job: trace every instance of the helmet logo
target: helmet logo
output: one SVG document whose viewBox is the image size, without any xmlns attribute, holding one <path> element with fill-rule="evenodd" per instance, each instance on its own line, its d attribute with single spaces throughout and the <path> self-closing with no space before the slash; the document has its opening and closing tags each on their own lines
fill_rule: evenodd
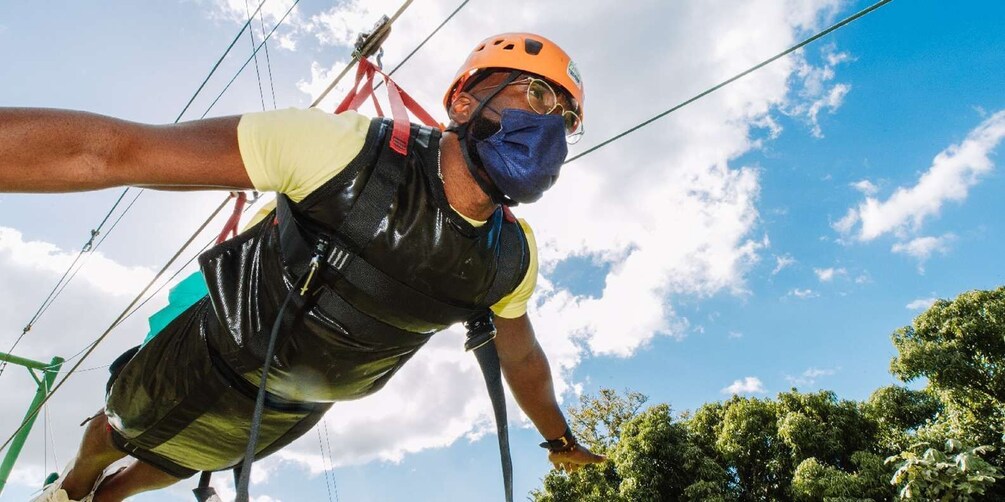
<svg viewBox="0 0 1005 502">
<path fill-rule="evenodd" d="M 582 82 L 580 74 L 577 67 L 574 62 L 570 60 L 567 69 L 567 73 L 569 77 L 573 80 L 580 89 L 582 89 Z"/>
</svg>

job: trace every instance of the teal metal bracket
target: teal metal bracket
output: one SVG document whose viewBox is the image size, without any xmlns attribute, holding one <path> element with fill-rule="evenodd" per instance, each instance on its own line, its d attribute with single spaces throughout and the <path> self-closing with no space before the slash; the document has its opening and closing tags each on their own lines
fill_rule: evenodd
<svg viewBox="0 0 1005 502">
<path fill-rule="evenodd" d="M 62 357 L 55 357 L 47 364 L 42 362 L 31 360 L 0 352 L 0 360 L 17 365 L 25 367 L 36 383 L 37 389 L 33 400 L 22 422 L 21 429 L 13 440 L 0 466 L 0 494 L 2 494 L 10 473 L 21 451 L 33 425 L 38 415 L 37 409 L 48 394 L 57 375 L 64 361 Z"/>
</svg>

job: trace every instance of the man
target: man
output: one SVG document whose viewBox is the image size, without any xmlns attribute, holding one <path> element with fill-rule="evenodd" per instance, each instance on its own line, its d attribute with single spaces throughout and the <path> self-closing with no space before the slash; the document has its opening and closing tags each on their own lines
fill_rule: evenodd
<svg viewBox="0 0 1005 502">
<path fill-rule="evenodd" d="M 366 118 L 351 112 L 333 115 L 314 110 L 283 110 L 152 127 L 80 112 L 18 109 L 0 110 L 0 192 L 58 192 L 128 185 L 155 188 L 210 188 L 271 190 L 279 193 L 277 214 L 199 257 L 203 278 L 193 280 L 200 294 L 135 353 L 127 353 L 114 365 L 105 407 L 87 425 L 77 457 L 58 481 L 46 488 L 39 500 L 119 501 L 136 493 L 168 486 L 199 471 L 223 470 L 242 463 L 260 381 L 264 381 L 264 407 L 256 459 L 275 451 L 309 430 L 335 401 L 359 398 L 376 391 L 436 332 L 460 321 L 485 326 L 489 308 L 495 315 L 499 364 L 516 400 L 542 434 L 554 465 L 570 469 L 604 460 L 576 443 L 556 402 L 547 359 L 536 340 L 525 309 L 536 280 L 536 248 L 528 225 L 513 218 L 505 206 L 537 200 L 556 180 L 567 151 L 566 140 L 582 133 L 582 85 L 572 61 L 556 44 L 535 34 L 511 33 L 488 38 L 474 49 L 448 89 L 444 101 L 451 123 L 445 132 Z M 105 475 L 105 468 L 127 454 L 138 459 L 122 470 Z"/>
</svg>

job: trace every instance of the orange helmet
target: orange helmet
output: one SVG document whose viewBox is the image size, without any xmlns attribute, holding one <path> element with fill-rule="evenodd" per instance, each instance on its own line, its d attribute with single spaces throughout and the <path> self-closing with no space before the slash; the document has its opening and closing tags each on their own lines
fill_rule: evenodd
<svg viewBox="0 0 1005 502">
<path fill-rule="evenodd" d="M 544 37 L 529 33 L 506 33 L 487 38 L 478 45 L 460 68 L 447 91 L 443 101 L 447 109 L 457 94 L 464 90 L 465 84 L 472 76 L 483 70 L 496 68 L 518 70 L 539 76 L 559 86 L 573 99 L 577 114 L 582 115 L 584 93 L 582 81 L 577 68 L 568 55 L 557 45 Z"/>
</svg>

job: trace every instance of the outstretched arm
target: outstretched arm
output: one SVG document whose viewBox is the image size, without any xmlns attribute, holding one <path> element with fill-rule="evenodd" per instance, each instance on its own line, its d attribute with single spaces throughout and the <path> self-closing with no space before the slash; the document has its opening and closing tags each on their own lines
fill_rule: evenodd
<svg viewBox="0 0 1005 502">
<path fill-rule="evenodd" d="M 242 162 L 237 139 L 238 116 L 209 119 L 162 126 L 140 124 L 84 112 L 48 109 L 0 108 L 0 192 L 61 192 L 89 190 L 128 185 L 170 189 L 189 188 L 253 188 Z"/>
<path fill-rule="evenodd" d="M 535 337 L 532 326 L 526 314 L 518 318 L 512 319 L 497 317 L 495 321 L 497 330 L 496 347 L 499 355 L 502 372 L 517 402 L 545 438 L 550 440 L 560 438 L 567 430 L 567 423 L 556 401 L 550 369 L 546 356 Z M 602 462 L 606 457 L 594 454 L 580 444 L 573 449 L 567 452 L 549 454 L 549 459 L 559 468 L 574 470 L 585 464 Z"/>
</svg>

